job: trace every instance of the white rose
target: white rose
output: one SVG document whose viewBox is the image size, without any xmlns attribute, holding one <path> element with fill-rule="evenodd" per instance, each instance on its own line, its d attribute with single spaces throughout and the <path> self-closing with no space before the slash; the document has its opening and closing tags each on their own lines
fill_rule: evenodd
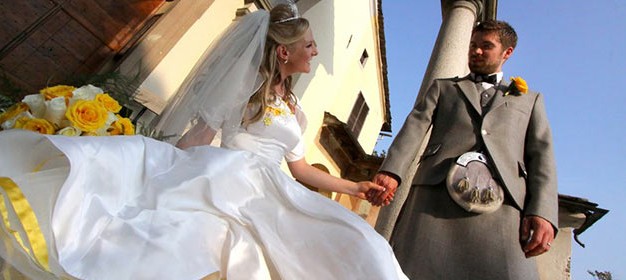
<svg viewBox="0 0 626 280">
<path fill-rule="evenodd" d="M 48 121 L 57 125 L 60 125 L 65 116 L 66 109 L 67 109 L 64 97 L 57 97 L 48 101 L 46 105 L 46 109 L 44 117 Z"/>
<path fill-rule="evenodd" d="M 0 123 L 0 127 L 4 130 L 12 129 L 15 125 L 15 119 L 11 119 L 6 121 L 1 124 Z"/>
<path fill-rule="evenodd" d="M 45 101 L 45 97 L 41 94 L 32 94 L 24 97 L 22 101 L 23 102 L 27 104 L 29 108 L 33 115 L 37 118 L 43 118 L 45 114 L 46 108 Z"/>
<path fill-rule="evenodd" d="M 82 132 L 81 130 L 72 126 L 68 126 L 58 131 L 57 132 L 56 134 L 60 135 L 69 136 L 80 136 Z"/>
<path fill-rule="evenodd" d="M 107 115 L 107 119 L 105 123 L 105 127 L 107 127 L 107 128 L 114 122 L 118 120 L 117 116 L 113 113 L 112 112 L 108 112 Z"/>
<path fill-rule="evenodd" d="M 107 129 L 109 127 L 104 127 L 100 128 L 95 131 L 95 135 L 98 136 L 109 136 L 109 132 L 108 134 Z"/>
<path fill-rule="evenodd" d="M 72 92 L 73 94 L 73 99 L 76 100 L 93 100 L 97 94 L 100 94 L 104 92 L 103 90 L 99 88 L 89 84 L 76 89 Z"/>
</svg>

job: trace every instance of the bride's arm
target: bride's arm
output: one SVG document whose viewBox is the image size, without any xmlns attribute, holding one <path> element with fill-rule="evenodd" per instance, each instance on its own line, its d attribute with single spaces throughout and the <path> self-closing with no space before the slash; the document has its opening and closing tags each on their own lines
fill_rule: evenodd
<svg viewBox="0 0 626 280">
<path fill-rule="evenodd" d="M 308 164 L 304 158 L 292 162 L 288 162 L 288 166 L 293 176 L 301 182 L 315 187 L 321 189 L 328 191 L 344 193 L 363 199 L 366 199 L 366 193 L 370 190 L 375 190 L 384 191 L 384 187 L 375 184 L 369 181 L 355 182 L 336 177 L 326 173 Z"/>
<path fill-rule="evenodd" d="M 176 147 L 184 149 L 194 146 L 209 145 L 212 141 L 216 134 L 216 131 L 212 129 L 201 120 L 195 125 L 180 138 L 176 144 Z"/>
</svg>

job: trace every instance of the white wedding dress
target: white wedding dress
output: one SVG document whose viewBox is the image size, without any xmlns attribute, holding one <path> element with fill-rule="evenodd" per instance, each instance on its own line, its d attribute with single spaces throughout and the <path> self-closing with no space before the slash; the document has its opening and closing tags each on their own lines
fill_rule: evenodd
<svg viewBox="0 0 626 280">
<path fill-rule="evenodd" d="M 281 159 L 296 160 L 302 157 L 301 129 L 296 114 L 292 114 L 282 101 L 263 120 L 252 124 L 226 139 L 222 148 L 203 146 L 181 150 L 169 144 L 140 136 L 86 137 L 47 136 L 18 130 L 0 132 L 0 176 L 10 179 L 19 190 L 3 186 L 3 213 L 1 255 L 21 272 L 35 279 L 66 277 L 84 279 L 199 279 L 213 274 L 226 279 L 340 279 L 406 279 L 399 266 L 388 243 L 361 218 L 335 202 L 305 188 L 280 169 Z M 25 211 L 34 213 L 38 224 L 27 226 L 18 208 L 24 205 L 12 204 L 17 192 L 29 202 Z M 27 240 L 38 233 L 44 238 L 45 244 L 36 248 L 37 240 Z M 37 262 L 36 251 L 41 255 L 47 254 L 47 265 Z M 15 239 L 19 235 L 24 246 Z"/>
</svg>

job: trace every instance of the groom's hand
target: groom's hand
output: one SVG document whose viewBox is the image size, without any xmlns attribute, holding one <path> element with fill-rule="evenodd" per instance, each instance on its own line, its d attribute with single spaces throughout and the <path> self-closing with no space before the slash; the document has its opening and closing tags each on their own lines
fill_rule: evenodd
<svg viewBox="0 0 626 280">
<path fill-rule="evenodd" d="M 527 258 L 537 256 L 549 251 L 555 237 L 555 233 L 552 224 L 542 217 L 530 215 L 532 216 L 525 216 L 522 221 L 520 236 L 522 243 L 522 248 Z"/>
<path fill-rule="evenodd" d="M 377 173 L 371 181 L 378 185 L 385 187 L 385 191 L 370 190 L 368 193 L 367 198 L 370 203 L 375 206 L 385 206 L 390 204 L 394 196 L 398 186 L 398 181 L 391 176 L 383 173 Z"/>
</svg>

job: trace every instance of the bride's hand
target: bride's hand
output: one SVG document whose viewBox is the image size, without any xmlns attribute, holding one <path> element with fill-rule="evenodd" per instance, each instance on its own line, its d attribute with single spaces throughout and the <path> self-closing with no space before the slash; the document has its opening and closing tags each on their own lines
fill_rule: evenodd
<svg viewBox="0 0 626 280">
<path fill-rule="evenodd" d="M 375 192 L 371 191 L 367 196 L 368 200 L 372 205 L 377 206 L 384 206 L 389 205 L 392 201 L 395 195 L 395 191 L 397 190 L 398 185 L 398 181 L 389 175 L 385 173 L 378 173 L 373 179 L 372 181 L 385 187 L 385 191 Z"/>
<path fill-rule="evenodd" d="M 350 195 L 357 197 L 361 199 L 366 200 L 367 198 L 367 193 L 371 191 L 375 191 L 377 193 L 386 191 L 385 190 L 385 188 L 381 186 L 370 181 L 362 181 L 360 182 L 356 182 L 355 185 L 356 186 L 354 191 Z"/>
<path fill-rule="evenodd" d="M 182 149 L 186 149 L 194 146 L 209 145 L 215 136 L 216 135 L 216 131 L 212 129 L 203 121 L 199 120 L 197 124 L 195 125 L 180 138 L 175 147 Z"/>
</svg>

